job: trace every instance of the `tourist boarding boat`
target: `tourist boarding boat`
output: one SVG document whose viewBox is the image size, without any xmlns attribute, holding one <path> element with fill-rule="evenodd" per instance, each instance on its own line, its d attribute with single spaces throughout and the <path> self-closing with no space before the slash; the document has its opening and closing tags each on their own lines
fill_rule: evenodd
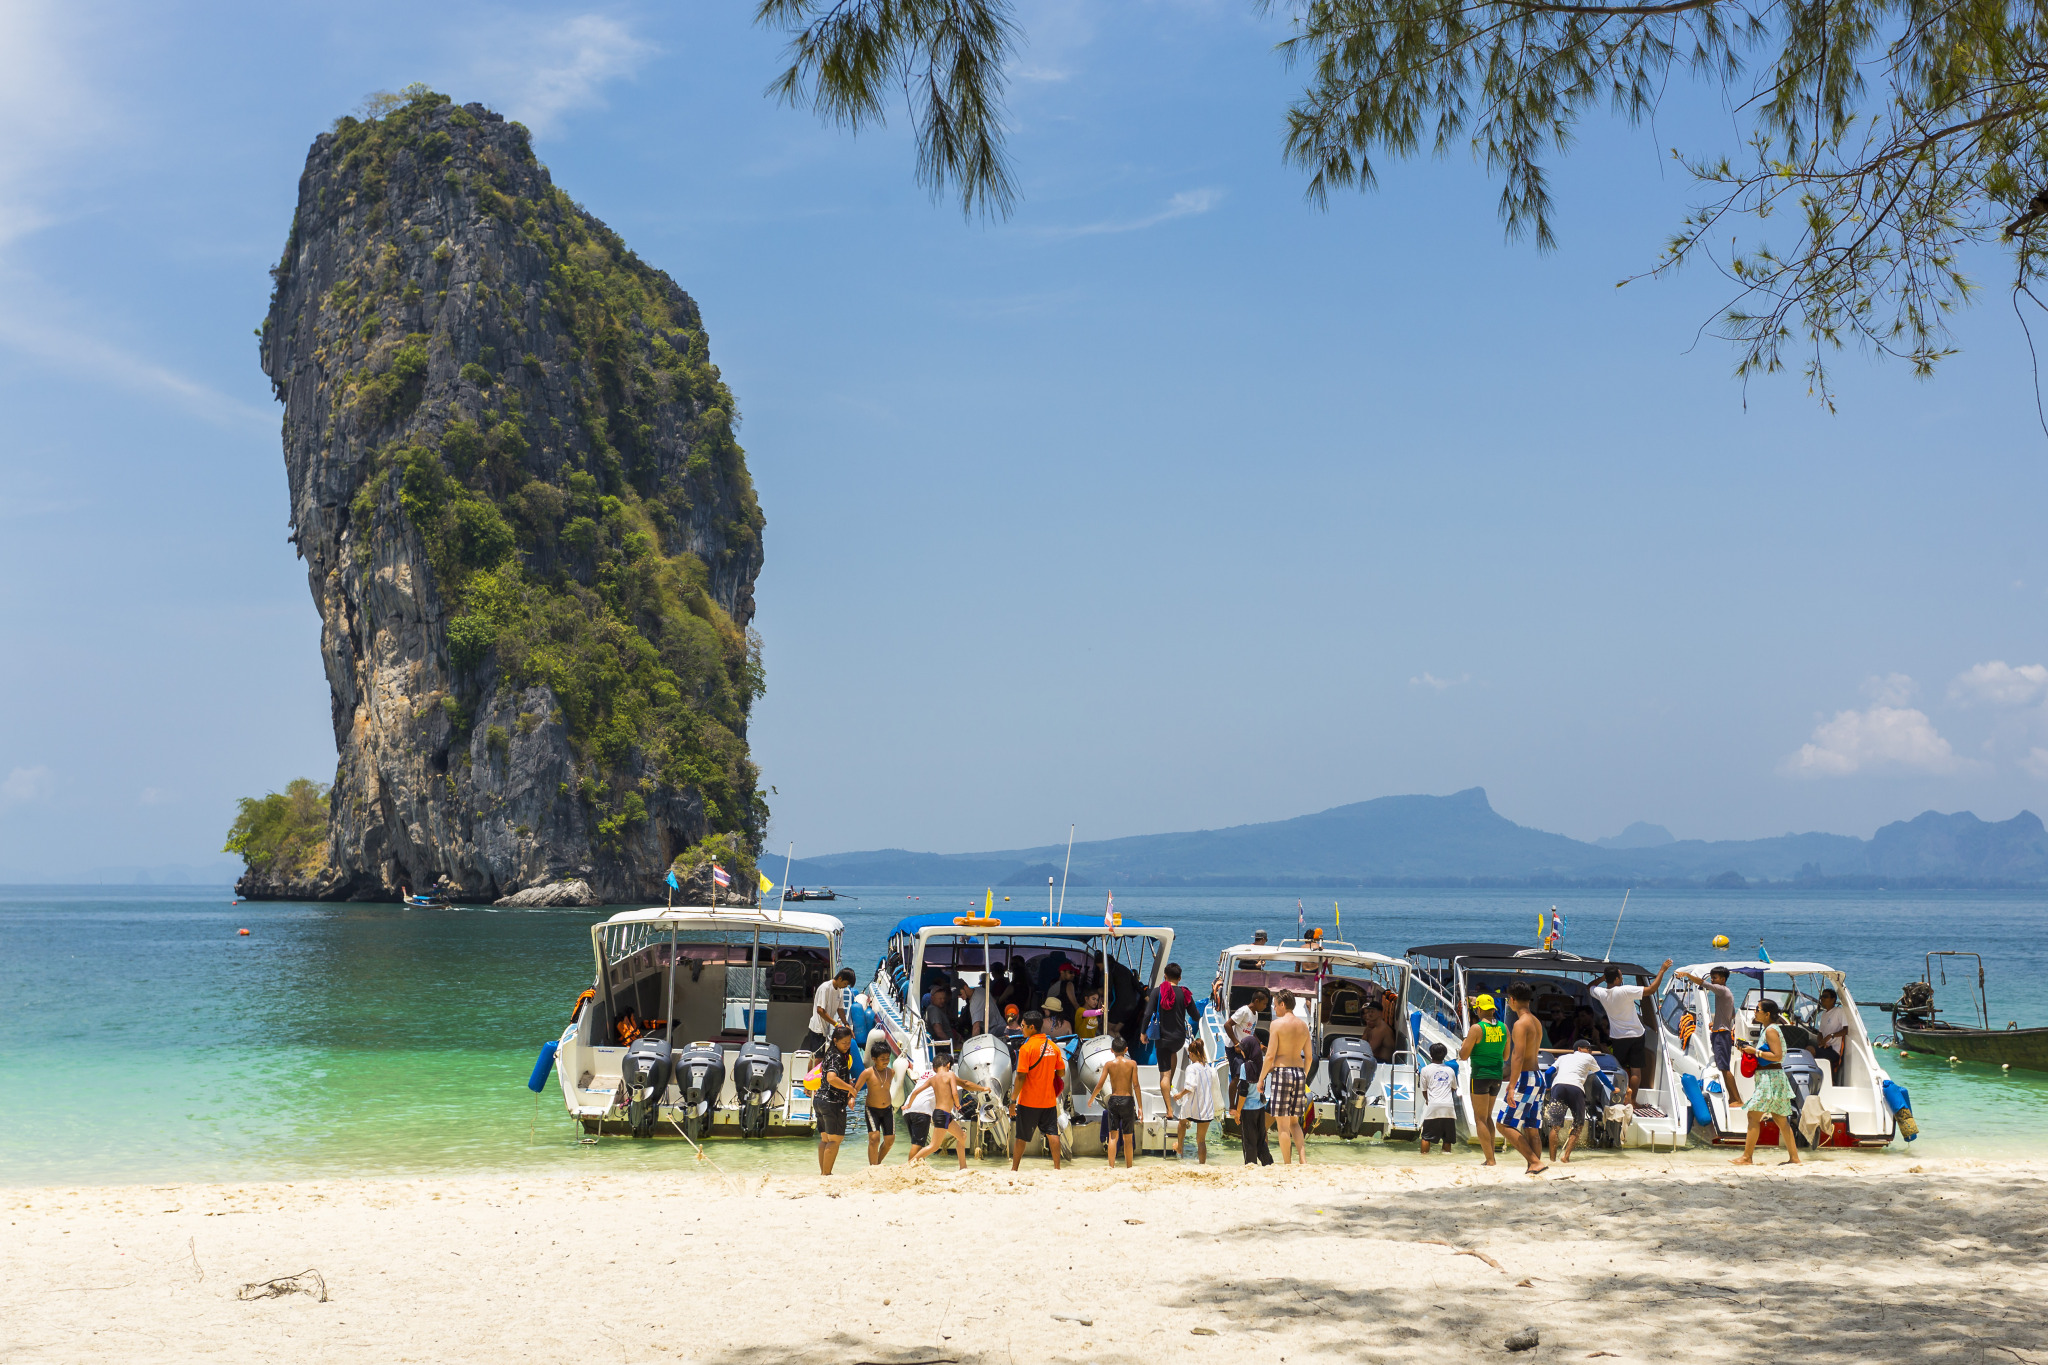
<svg viewBox="0 0 2048 1365">
<path fill-rule="evenodd" d="M 1412 1135 L 1421 1129 L 1415 1098 L 1416 1063 L 1410 1022 L 1401 1004 L 1409 995 L 1410 964 L 1336 939 L 1314 936 L 1275 944 L 1240 944 L 1223 950 L 1201 1022 L 1201 1035 L 1211 1061 L 1226 1059 L 1227 1021 L 1232 1013 L 1250 1004 L 1256 990 L 1292 989 L 1297 999 L 1296 1012 L 1309 1026 L 1313 1067 L 1306 1091 L 1315 1111 L 1314 1133 L 1334 1132 L 1348 1140 L 1363 1134 Z M 1385 1056 L 1378 1055 L 1366 1039 L 1366 1009 L 1378 1005 L 1390 1032 Z M 1229 1067 L 1217 1067 L 1219 1117 L 1229 1111 Z M 1271 1009 L 1256 1015 L 1254 1029 L 1263 1044 L 1269 1039 Z"/>
<path fill-rule="evenodd" d="M 1037 918 L 925 914 L 903 918 L 892 930 L 871 984 L 854 998 L 851 1019 L 864 1051 L 885 1038 L 895 1057 L 891 1102 L 901 1106 L 916 1082 L 931 1071 L 934 1049 L 923 1014 L 932 985 L 942 983 L 978 990 L 992 965 L 1024 976 L 1027 1003 L 1035 1006 L 1058 988 L 1061 963 L 1077 968 L 1077 990 L 1104 989 L 1104 1015 L 1098 1037 L 1059 1037 L 1069 1061 L 1058 1117 L 1064 1155 L 1101 1154 L 1101 1104 L 1089 1097 L 1111 1052 L 1110 1028 L 1120 1029 L 1140 1067 L 1143 1108 L 1141 1148 L 1165 1143 L 1164 1107 L 1151 1048 L 1143 1039 L 1143 1025 L 1170 954 L 1174 931 L 1119 918 L 1115 924 L 1055 922 L 1053 914 Z M 962 1092 L 969 1149 L 978 1154 L 1008 1156 L 1012 1130 L 1006 1102 L 1020 1038 L 993 1031 L 966 1039 L 955 1058 L 956 1073 L 993 1091 L 993 1096 Z M 1031 1155 L 1046 1149 L 1042 1138 L 1033 1138 Z"/>
<path fill-rule="evenodd" d="M 1517 980 L 1527 981 L 1534 993 L 1533 1010 L 1543 1026 L 1541 1060 L 1546 1066 L 1574 1046 L 1589 1010 L 1596 1030 L 1605 1010 L 1589 994 L 1610 965 L 1620 969 L 1625 984 L 1647 986 L 1654 974 L 1641 966 L 1501 943 L 1449 943 L 1411 947 L 1406 956 L 1414 965 L 1409 1017 L 1417 1047 L 1425 1057 L 1431 1043 L 1444 1042 L 1449 1058 L 1456 1059 L 1473 1020 L 1469 1001 L 1480 993 L 1494 996 L 1501 1024 L 1512 1023 L 1505 992 Z M 1646 998 L 1641 1012 L 1645 1028 L 1645 1060 L 1633 1112 L 1626 1103 L 1626 1083 L 1612 1057 L 1604 1057 L 1589 1115 L 1583 1147 L 1682 1147 L 1688 1138 L 1688 1111 L 1679 1071 L 1664 1051 L 1663 1031 Z M 1458 1067 L 1458 1130 L 1469 1141 L 1476 1136 L 1469 1064 Z"/>
<path fill-rule="evenodd" d="M 843 928 L 840 920 L 821 913 L 740 906 L 681 906 L 623 911 L 591 928 L 596 985 L 581 996 L 556 1048 L 555 1067 L 569 1113 L 590 1133 L 640 1136 L 811 1136 L 814 1131 L 810 1097 L 801 1083 L 812 1067 L 813 1053 L 803 1046 L 815 991 L 838 970 Z"/>
<path fill-rule="evenodd" d="M 1784 1071 L 1794 1093 L 1795 1117 L 1808 1095 L 1816 1095 L 1826 1116 L 1824 1127 L 1797 1135 L 1803 1145 L 1815 1140 L 1826 1146 L 1882 1148 L 1893 1141 L 1898 1126 L 1888 1085 L 1903 1106 L 1904 1097 L 1879 1062 L 1843 973 L 1817 961 L 1769 962 L 1731 960 L 1693 964 L 1678 971 L 1704 980 L 1715 968 L 1725 968 L 1738 1005 L 1733 1030 L 1735 1043 L 1763 1044 L 1754 1017 L 1759 1000 L 1769 997 L 1783 1009 Z M 1714 1011 L 1709 991 L 1674 975 L 1663 989 L 1659 1005 L 1667 1063 L 1679 1079 L 1695 1122 L 1715 1145 L 1743 1145 L 1747 1136 L 1747 1114 L 1729 1104 L 1720 1068 L 1713 1057 L 1709 1027 Z M 1819 993 L 1832 988 L 1848 1021 L 1839 1075 L 1830 1059 L 1817 1057 L 1811 1049 L 1818 1041 Z M 1747 1099 L 1755 1079 L 1741 1075 L 1739 1050 L 1730 1053 L 1740 1098 Z M 1760 1127 L 1759 1146 L 1779 1143 L 1776 1121 L 1767 1118 Z"/>
</svg>

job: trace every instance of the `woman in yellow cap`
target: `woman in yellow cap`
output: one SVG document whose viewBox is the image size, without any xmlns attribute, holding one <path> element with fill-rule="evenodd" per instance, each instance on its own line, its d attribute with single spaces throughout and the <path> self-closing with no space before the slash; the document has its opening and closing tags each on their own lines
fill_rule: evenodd
<svg viewBox="0 0 2048 1365">
<path fill-rule="evenodd" d="M 1469 1000 L 1469 1016 L 1473 1021 L 1464 1039 L 1459 1056 L 1470 1068 L 1470 1083 L 1473 1112 L 1486 1166 L 1496 1165 L 1493 1111 L 1503 1075 L 1507 1036 L 1506 1028 L 1495 1019 L 1496 1002 L 1492 994 L 1478 994 Z"/>
</svg>

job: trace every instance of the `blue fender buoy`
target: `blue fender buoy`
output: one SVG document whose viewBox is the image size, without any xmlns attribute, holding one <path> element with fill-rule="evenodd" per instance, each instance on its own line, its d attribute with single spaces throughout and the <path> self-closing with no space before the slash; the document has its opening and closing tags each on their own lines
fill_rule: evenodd
<svg viewBox="0 0 2048 1365">
<path fill-rule="evenodd" d="M 1710 1127 L 1714 1127 L 1714 1119 L 1711 1107 L 1706 1098 L 1699 1078 L 1691 1074 L 1683 1074 L 1681 1078 L 1682 1087 L 1688 1101 L 1694 1123 Z"/>
<path fill-rule="evenodd" d="M 1887 1078 L 1882 1084 L 1882 1091 L 1886 1102 L 1895 1115 L 1897 1129 L 1909 1143 L 1916 1140 L 1919 1134 L 1917 1124 L 1912 1117 L 1910 1097 L 1906 1088 Z"/>
<path fill-rule="evenodd" d="M 557 1040 L 550 1040 L 542 1045 L 534 1067 L 527 1084 L 529 1090 L 538 1093 L 543 1091 L 553 1067 L 559 1044 Z"/>
</svg>

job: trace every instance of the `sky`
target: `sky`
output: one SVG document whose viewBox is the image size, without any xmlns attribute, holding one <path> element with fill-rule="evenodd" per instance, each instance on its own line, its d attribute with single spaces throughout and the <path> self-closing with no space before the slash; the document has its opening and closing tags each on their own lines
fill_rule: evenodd
<svg viewBox="0 0 2048 1365">
<path fill-rule="evenodd" d="M 1737 383 L 1727 346 L 1700 332 L 1728 295 L 1711 271 L 1614 287 L 1649 265 L 1695 193 L 1665 149 L 1732 149 L 1735 127 L 1713 94 L 1677 87 L 1653 129 L 1594 121 L 1554 168 L 1560 249 L 1504 242 L 1485 170 L 1463 155 L 1386 167 L 1378 190 L 1312 208 L 1279 146 L 1293 75 L 1274 51 L 1285 19 L 1225 0 L 1031 0 L 1008 110 L 1022 200 L 1007 222 L 970 221 L 916 187 L 904 120 L 855 137 L 765 97 L 782 39 L 747 24 L 751 5 L 158 4 L 0 0 L 0 688 L 0 880 L 215 861 L 236 800 L 334 770 L 315 609 L 288 534 L 279 420 L 253 344 L 310 138 L 372 91 L 419 81 L 526 121 L 557 182 L 699 300 L 769 523 L 758 601 L 769 683 L 750 732 L 774 813 L 768 844 L 807 855 L 874 847 L 969 851 L 1276 819 L 1383 795 L 1481 787 L 1519 823 L 1591 839 L 1647 819 L 1689 838 L 1871 830 L 1931 807 L 2001 819 L 2048 799 L 2048 548 L 2039 532 L 2048 466 L 2025 340 L 1985 258 L 1983 301 L 1958 320 L 1959 354 L 1932 382 L 1847 352 L 1832 414 L 1792 375 Z"/>
</svg>

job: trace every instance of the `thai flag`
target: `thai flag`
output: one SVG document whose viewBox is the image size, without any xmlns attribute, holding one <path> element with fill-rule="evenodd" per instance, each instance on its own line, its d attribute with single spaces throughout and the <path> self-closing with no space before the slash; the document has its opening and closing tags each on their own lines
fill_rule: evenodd
<svg viewBox="0 0 2048 1365">
<path fill-rule="evenodd" d="M 712 876 L 715 883 L 722 888 L 728 888 L 731 883 L 730 876 L 723 867 L 714 862 L 712 866 Z"/>
</svg>

